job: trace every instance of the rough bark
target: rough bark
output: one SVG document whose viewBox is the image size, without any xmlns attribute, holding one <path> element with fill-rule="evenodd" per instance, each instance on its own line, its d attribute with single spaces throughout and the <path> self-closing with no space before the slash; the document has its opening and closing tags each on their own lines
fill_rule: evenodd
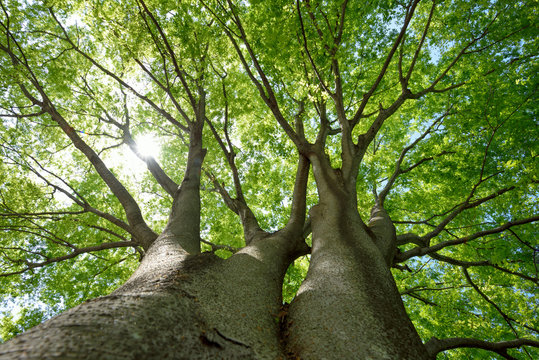
<svg viewBox="0 0 539 360">
<path fill-rule="evenodd" d="M 292 241 L 287 233 L 279 232 L 265 238 L 258 239 L 225 261 L 209 253 L 190 255 L 170 236 L 160 236 L 148 251 L 138 269 L 126 283 L 112 294 L 83 303 L 5 343 L 0 348 L 0 359 L 193 359 L 275 359 L 283 357 L 279 335 L 278 315 L 281 307 L 281 284 L 287 268 L 296 255 L 298 241 Z"/>
<path fill-rule="evenodd" d="M 320 203 L 311 210 L 313 244 L 310 267 L 307 276 L 289 310 L 288 317 L 284 320 L 281 294 L 284 274 L 292 261 L 307 250 L 302 236 L 305 210 L 305 188 L 309 166 L 307 159 L 300 156 L 291 217 L 286 227 L 275 233 L 246 231 L 246 235 L 253 234 L 244 248 L 226 260 L 207 253 L 198 254 L 200 167 L 204 154 L 201 144 L 192 135 L 187 170 L 165 230 L 148 250 L 139 268 L 124 285 L 110 295 L 87 302 L 52 319 L 9 341 L 0 348 L 0 359 L 164 359 L 277 359 L 295 355 L 305 359 L 427 359 L 427 353 L 405 311 L 377 238 L 394 238 L 389 218 L 374 210 L 370 228 L 365 225 L 357 213 L 354 196 L 348 196 L 339 173 L 313 157 L 313 169 L 319 190 Z"/>
<path fill-rule="evenodd" d="M 0 349 L 0 359 L 161 359 L 165 358 L 188 359 L 203 359 L 212 358 L 215 354 L 224 353 L 231 357 L 252 358 L 252 352 L 244 346 L 223 338 L 204 321 L 200 313 L 196 295 L 187 291 L 185 286 L 201 272 L 201 264 L 215 261 L 206 255 L 189 256 L 175 243 L 161 237 L 149 250 L 140 267 L 126 284 L 110 295 L 81 304 L 5 343 Z"/>
<path fill-rule="evenodd" d="M 385 259 L 387 265 L 391 267 L 397 249 L 396 244 L 396 229 L 385 209 L 380 204 L 376 204 L 371 210 L 371 217 L 368 224 L 373 236 L 376 245 Z"/>
<path fill-rule="evenodd" d="M 0 349 L 0 359 L 165 359 L 276 359 L 285 357 L 281 340 L 279 316 L 282 305 L 282 283 L 287 268 L 298 255 L 306 253 L 306 245 L 302 236 L 303 217 L 294 215 L 284 229 L 272 234 L 260 231 L 244 248 L 225 260 L 210 253 L 199 253 L 200 167 L 204 154 L 199 137 L 192 135 L 185 178 L 176 196 L 167 227 L 146 253 L 139 267 L 126 283 L 111 294 L 82 304 L 32 329 L 4 344 Z M 300 162 L 294 194 L 294 208 L 305 214 L 305 189 L 309 165 L 303 158 Z"/>
<path fill-rule="evenodd" d="M 304 359 L 427 359 L 427 353 L 405 310 L 392 275 L 382 253 L 373 240 L 372 232 L 368 229 L 359 216 L 353 195 L 348 197 L 343 182 L 339 182 L 339 173 L 324 164 L 313 154 L 312 160 L 314 176 L 319 190 L 320 203 L 311 209 L 313 243 L 310 265 L 307 275 L 290 307 L 288 318 L 287 348 L 289 352 Z"/>
</svg>

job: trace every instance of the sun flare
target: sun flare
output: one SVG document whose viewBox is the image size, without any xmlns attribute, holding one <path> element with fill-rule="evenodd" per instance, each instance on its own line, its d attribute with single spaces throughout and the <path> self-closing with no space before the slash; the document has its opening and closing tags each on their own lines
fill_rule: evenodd
<svg viewBox="0 0 539 360">
<path fill-rule="evenodd" d="M 136 138 L 135 141 L 137 145 L 137 149 L 139 153 L 146 157 L 152 157 L 157 158 L 160 152 L 160 146 L 158 141 L 153 134 L 145 134 Z"/>
</svg>

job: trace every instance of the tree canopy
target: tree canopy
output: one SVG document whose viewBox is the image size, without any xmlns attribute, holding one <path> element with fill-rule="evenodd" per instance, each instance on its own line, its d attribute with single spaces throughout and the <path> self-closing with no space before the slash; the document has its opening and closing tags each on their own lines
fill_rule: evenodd
<svg viewBox="0 0 539 360">
<path fill-rule="evenodd" d="M 0 337 L 4 341 L 58 313 L 94 297 L 110 293 L 131 275 L 151 242 L 166 226 L 176 190 L 189 166 L 188 152 L 200 130 L 202 157 L 200 231 L 201 248 L 226 259 L 245 245 L 245 211 L 251 211 L 262 230 L 272 232 L 285 227 L 291 212 L 298 160 L 318 150 L 357 197 L 357 208 L 362 219 L 368 223 L 372 208 L 384 208 L 397 229 L 396 250 L 387 259 L 409 316 L 423 341 L 447 351 L 440 358 L 455 359 L 483 356 L 530 359 L 539 357 L 532 340 L 537 339 L 539 326 L 537 287 L 539 279 L 537 86 L 539 33 L 537 1 L 484 0 L 376 0 L 368 1 L 280 0 L 248 1 L 208 0 L 30 1 L 0 0 L 0 286 L 2 315 Z M 307 251 L 290 266 L 283 282 L 283 302 L 291 302 L 304 278 L 311 258 Z M 323 185 L 310 174 L 306 191 L 306 209 L 318 204 Z M 307 218 L 306 241 L 311 247 L 310 228 Z"/>
</svg>

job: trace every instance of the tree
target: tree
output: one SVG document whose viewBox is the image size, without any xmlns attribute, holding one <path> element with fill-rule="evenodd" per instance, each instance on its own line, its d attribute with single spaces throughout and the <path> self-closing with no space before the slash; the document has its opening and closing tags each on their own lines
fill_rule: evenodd
<svg viewBox="0 0 539 360">
<path fill-rule="evenodd" d="M 0 358 L 146 359 L 181 358 L 423 359 L 498 356 L 509 359 L 538 357 L 537 275 L 537 116 L 537 2 L 494 1 L 254 1 L 210 0 L 188 1 L 1 1 L 1 5 L 0 82 L 2 93 L 0 216 L 3 305 L 22 313 L 4 317 L 2 328 L 4 340 L 62 310 L 69 309 L 1 345 Z M 143 136 L 153 136 L 161 145 L 160 155 L 144 153 Z"/>
</svg>

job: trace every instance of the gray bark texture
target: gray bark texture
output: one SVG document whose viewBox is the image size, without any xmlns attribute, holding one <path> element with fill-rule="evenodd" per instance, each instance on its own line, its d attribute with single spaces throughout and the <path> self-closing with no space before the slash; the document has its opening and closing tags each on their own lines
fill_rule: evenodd
<svg viewBox="0 0 539 360">
<path fill-rule="evenodd" d="M 307 275 L 290 307 L 288 319 L 288 336 L 287 343 L 289 352 L 303 359 L 427 359 L 426 351 L 406 313 L 392 276 L 380 251 L 358 220 L 324 204 L 320 204 L 311 210 L 313 237 L 313 245 L 310 265 Z"/>
<path fill-rule="evenodd" d="M 309 268 L 307 275 L 290 307 L 287 321 L 286 344 L 288 353 L 305 360 L 316 359 L 428 359 L 428 354 L 406 312 L 396 285 L 389 269 L 394 254 L 395 230 L 387 213 L 380 207 L 374 207 L 368 227 L 359 216 L 355 194 L 355 186 L 347 182 L 341 171 L 333 169 L 322 154 L 311 153 L 310 159 L 317 186 L 320 203 L 310 210 L 313 243 Z"/>
<path fill-rule="evenodd" d="M 314 235 L 317 240 L 312 255 L 312 262 L 309 274 L 287 316 L 282 307 L 281 288 L 284 275 L 288 266 L 302 249 L 298 241 L 292 241 L 285 230 L 252 240 L 251 244 L 224 261 L 211 253 L 187 254 L 173 237 L 160 236 L 148 251 L 139 268 L 124 285 L 111 294 L 81 304 L 7 342 L 0 347 L 0 359 L 283 359 L 290 358 L 313 359 L 423 359 L 422 345 L 406 315 L 387 266 L 377 247 L 370 241 L 365 231 L 354 237 L 342 232 L 336 216 L 327 214 L 322 204 L 311 211 Z M 351 240 L 364 244 L 349 248 Z M 337 242 L 339 246 L 328 246 L 328 242 Z M 287 317 L 288 326 L 282 324 Z"/>
<path fill-rule="evenodd" d="M 281 287 L 282 279 L 290 261 L 277 253 L 287 251 L 283 238 L 273 237 L 255 242 L 225 261 L 209 253 L 190 255 L 168 237 L 160 237 L 150 249 L 139 268 L 126 283 L 112 294 L 89 301 L 77 306 L 7 342 L 0 347 L 0 359 L 276 359 L 282 356 L 277 317 L 281 306 Z M 274 261 L 275 257 L 286 260 Z"/>
<path fill-rule="evenodd" d="M 299 256 L 308 252 L 303 236 L 306 185 L 309 166 L 305 158 L 300 157 L 291 216 L 286 226 L 275 233 L 262 232 L 257 223 L 240 216 L 247 234 L 246 246 L 226 260 L 209 253 L 199 253 L 199 202 L 200 164 L 205 154 L 199 144 L 190 147 L 190 162 L 181 186 L 176 194 L 168 223 L 164 231 L 149 247 L 139 267 L 126 283 L 109 295 L 88 301 L 41 324 L 0 346 L 0 359 L 284 359 L 427 359 L 427 353 L 406 313 L 388 266 L 391 262 L 395 233 L 389 218 L 383 209 L 375 209 L 368 227 L 360 219 L 353 196 L 347 196 L 345 189 L 334 181 L 339 177 L 315 165 L 313 171 L 319 187 L 320 203 L 310 210 L 313 239 L 310 267 L 306 278 L 290 307 L 282 304 L 282 284 L 287 268 Z"/>
</svg>

